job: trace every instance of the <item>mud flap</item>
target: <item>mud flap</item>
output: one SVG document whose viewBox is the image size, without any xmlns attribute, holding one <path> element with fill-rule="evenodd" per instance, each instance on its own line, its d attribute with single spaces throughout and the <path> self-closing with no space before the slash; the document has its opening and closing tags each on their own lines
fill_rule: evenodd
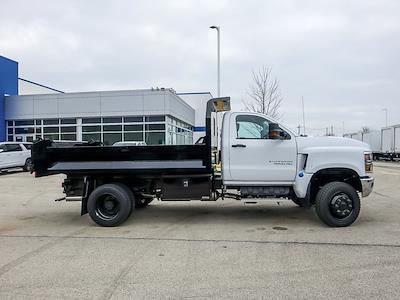
<svg viewBox="0 0 400 300">
<path fill-rule="evenodd" d="M 88 213 L 87 205 L 88 199 L 91 193 L 94 189 L 94 180 L 88 176 L 85 176 L 84 179 L 84 192 L 82 196 L 81 207 L 81 216 L 82 216 Z"/>
<path fill-rule="evenodd" d="M 302 205 L 302 207 L 306 208 L 310 208 L 312 204 L 311 203 L 311 181 L 308 185 L 306 196 L 303 198 L 299 199 Z"/>
</svg>

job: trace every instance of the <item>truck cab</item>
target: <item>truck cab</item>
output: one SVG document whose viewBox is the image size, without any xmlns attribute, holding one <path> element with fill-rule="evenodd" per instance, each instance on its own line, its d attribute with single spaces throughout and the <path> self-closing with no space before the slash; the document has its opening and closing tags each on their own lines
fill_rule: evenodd
<svg viewBox="0 0 400 300">
<path fill-rule="evenodd" d="M 225 112 L 223 119 L 221 146 L 222 178 L 224 189 L 237 190 L 241 197 L 263 198 L 268 197 L 287 197 L 300 206 L 307 207 L 318 204 L 326 210 L 320 212 L 322 220 L 329 225 L 340 226 L 348 216 L 353 215 L 354 221 L 358 212 L 354 211 L 359 208 L 358 193 L 365 197 L 371 193 L 374 180 L 372 174 L 372 152 L 368 145 L 359 141 L 335 137 L 315 137 L 299 136 L 290 129 L 271 118 L 263 114 L 248 112 Z M 327 189 L 330 196 L 324 195 Z"/>
</svg>

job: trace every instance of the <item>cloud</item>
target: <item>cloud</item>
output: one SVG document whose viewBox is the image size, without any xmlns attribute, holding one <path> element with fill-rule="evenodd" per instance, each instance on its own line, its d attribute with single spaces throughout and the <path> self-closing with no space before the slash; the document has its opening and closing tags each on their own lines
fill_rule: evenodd
<svg viewBox="0 0 400 300">
<path fill-rule="evenodd" d="M 251 76 L 251 70 L 265 64 L 273 67 L 273 71 L 280 81 L 284 100 L 282 108 L 285 122 L 294 127 L 301 123 L 301 96 L 305 98 L 306 118 L 310 128 L 344 127 L 349 131 L 359 130 L 363 125 L 379 128 L 384 125 L 383 107 L 388 108 L 390 123 L 400 123 L 400 94 L 398 86 L 400 79 L 400 39 L 399 1 L 379 1 L 288 1 L 177 1 L 16 1 L 4 0 L 1 5 L 4 10 L 18 13 L 3 14 L 0 20 L 0 53 L 20 62 L 20 76 L 68 91 L 148 88 L 154 86 L 172 87 L 178 91 L 210 91 L 216 95 L 216 33 L 207 27 L 215 24 L 221 26 L 222 56 L 222 93 L 233 97 L 233 108 L 241 110 Z"/>
</svg>

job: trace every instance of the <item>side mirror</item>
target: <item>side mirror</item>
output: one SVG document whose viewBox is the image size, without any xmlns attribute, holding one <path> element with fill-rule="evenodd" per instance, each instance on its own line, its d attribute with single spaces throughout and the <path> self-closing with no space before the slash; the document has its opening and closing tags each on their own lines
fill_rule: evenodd
<svg viewBox="0 0 400 300">
<path fill-rule="evenodd" d="M 290 140 L 291 138 L 290 133 L 289 135 L 286 131 L 282 130 L 281 135 L 282 138 L 286 140 Z"/>
<path fill-rule="evenodd" d="M 281 129 L 277 123 L 269 123 L 269 139 L 277 139 L 282 140 L 286 138 L 286 133 Z"/>
</svg>

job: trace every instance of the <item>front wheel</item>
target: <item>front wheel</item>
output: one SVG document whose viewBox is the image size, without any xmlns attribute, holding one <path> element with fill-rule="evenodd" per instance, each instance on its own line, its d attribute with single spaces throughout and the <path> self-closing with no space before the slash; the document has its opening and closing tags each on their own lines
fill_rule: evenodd
<svg viewBox="0 0 400 300">
<path fill-rule="evenodd" d="M 96 188 L 89 196 L 87 206 L 89 214 L 93 221 L 102 226 L 109 227 L 117 226 L 126 220 L 129 216 L 133 208 L 132 203 L 134 201 L 134 197 L 129 188 L 122 184 L 117 183 L 113 184 L 105 184 Z"/>
<path fill-rule="evenodd" d="M 357 218 L 360 212 L 360 199 L 355 189 L 349 184 L 342 182 L 331 182 L 322 187 L 317 194 L 316 199 L 316 212 L 320 219 L 326 224 L 332 227 L 343 227 L 351 225 Z"/>
</svg>

